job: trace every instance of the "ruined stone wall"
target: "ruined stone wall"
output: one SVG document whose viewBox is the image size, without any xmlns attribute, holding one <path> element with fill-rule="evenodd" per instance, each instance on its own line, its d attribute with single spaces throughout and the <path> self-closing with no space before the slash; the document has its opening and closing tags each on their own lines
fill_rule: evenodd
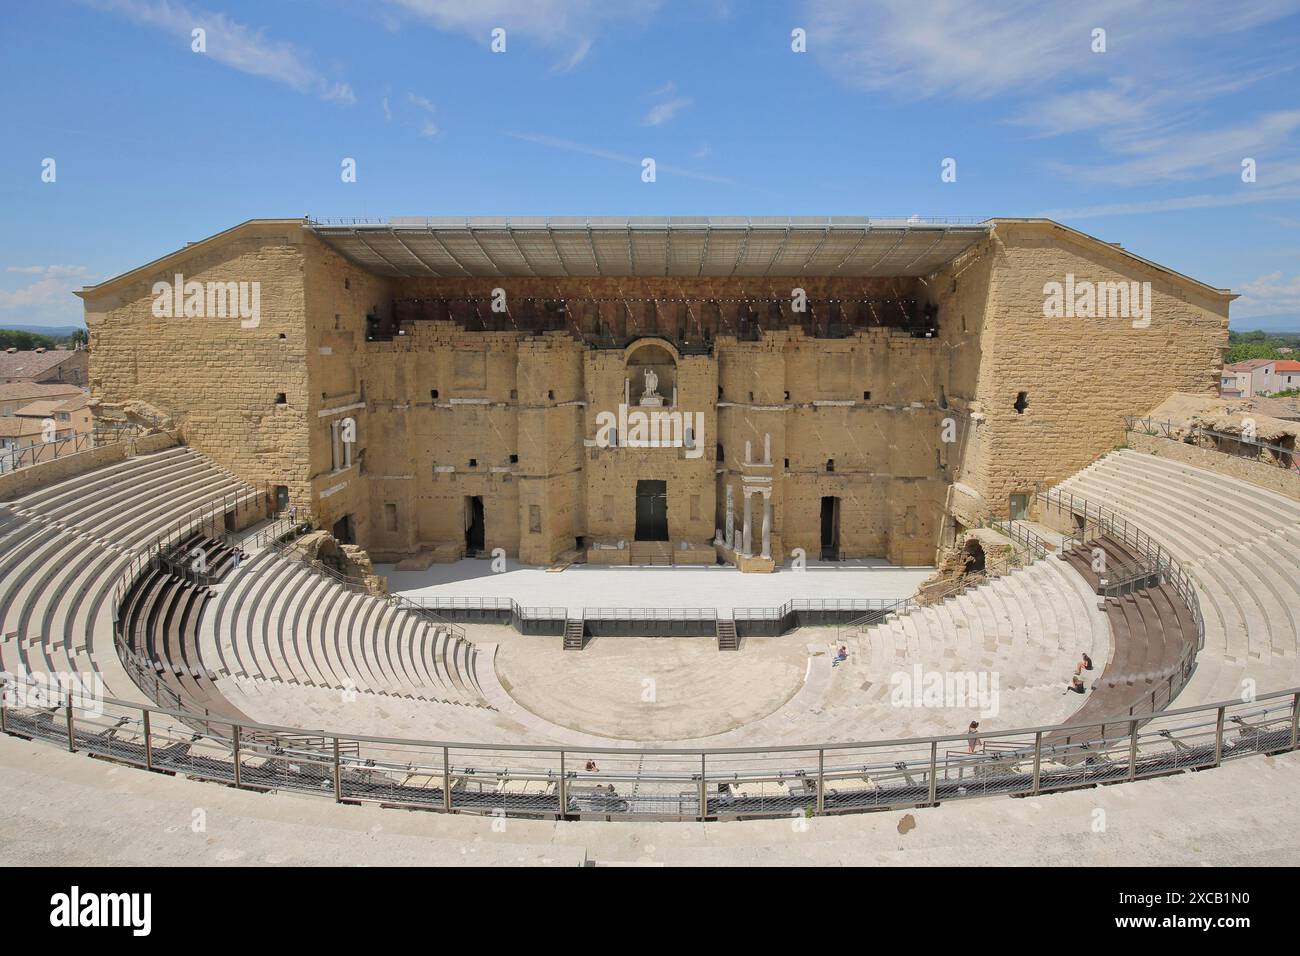
<svg viewBox="0 0 1300 956">
<path fill-rule="evenodd" d="M 940 397 L 940 440 L 938 444 L 950 483 L 946 492 L 946 520 L 940 536 L 940 546 L 952 546 L 962 528 L 973 527 L 987 515 L 979 491 L 987 482 L 990 451 L 987 440 L 988 430 L 977 427 L 983 419 L 983 408 L 977 398 L 985 356 L 990 349 L 991 335 L 985 336 L 995 246 L 988 240 L 971 248 L 927 281 L 928 300 L 937 306 L 941 319 L 938 342 L 947 363 L 946 387 Z"/>
<path fill-rule="evenodd" d="M 91 352 L 90 384 L 93 397 L 112 403 L 140 398 L 169 414 L 176 423 L 184 441 L 211 457 L 217 464 L 253 483 L 287 484 L 294 499 L 305 504 L 310 490 L 309 403 L 303 272 L 305 237 L 299 221 L 254 221 L 187 248 L 84 297 Z M 239 317 L 159 317 L 154 314 L 156 282 L 174 283 L 177 273 L 188 283 L 259 283 L 257 327 L 243 328 Z"/>
<path fill-rule="evenodd" d="M 972 468 L 973 480 L 991 513 L 1006 515 L 1010 494 L 1031 493 L 1057 483 L 1124 441 L 1122 416 L 1143 413 L 1174 391 L 1211 395 L 1217 387 L 1222 348 L 1226 346 L 1228 299 L 1193 287 L 1166 272 L 1048 223 L 999 222 L 995 230 L 990 294 L 982 344 L 983 350 L 976 399 L 984 419 L 975 424 L 979 457 Z M 1151 282 L 1150 326 L 1135 329 L 1130 318 L 1045 318 L 1043 312 L 1045 283 L 1064 281 L 1072 273 L 1078 280 Z M 1021 392 L 1025 403 L 1022 412 L 1014 407 Z"/>
<path fill-rule="evenodd" d="M 576 539 L 585 523 L 581 514 L 583 498 L 580 479 L 584 453 L 577 429 L 582 418 L 583 380 L 583 349 L 566 333 L 553 333 L 521 340 L 518 357 L 518 490 L 519 556 L 522 561 L 543 564 L 576 547 Z"/>
<path fill-rule="evenodd" d="M 993 236 L 924 281 L 805 278 L 387 279 L 347 260 L 290 220 L 248 223 L 86 294 L 93 394 L 110 402 L 141 398 L 175 418 L 184 439 L 242 478 L 282 485 L 327 529 L 347 514 L 358 540 L 381 560 L 464 547 L 467 497 L 484 499 L 485 547 L 544 564 L 583 543 L 634 537 L 636 481 L 659 478 L 668 484 L 670 538 L 699 545 L 725 524 L 725 493 L 732 488 L 737 533 L 743 512 L 742 481 L 773 489 L 772 557 L 784 561 L 796 547 L 818 557 L 822 496 L 840 498 L 840 546 L 846 557 L 882 555 L 897 563 L 930 563 L 936 547 L 986 516 L 1006 514 L 1008 497 L 1053 484 L 1123 441 L 1121 415 L 1142 413 L 1172 392 L 1211 393 L 1226 337 L 1227 299 L 1049 223 L 999 222 Z M 815 300 L 914 296 L 939 307 L 939 336 L 918 340 L 895 328 L 862 328 L 847 338 L 815 338 L 790 321 L 752 341 L 717 333 L 722 312 L 745 299 L 786 298 L 797 285 Z M 711 352 L 681 354 L 664 339 L 658 353 L 587 347 L 567 333 L 472 332 L 453 321 L 407 321 L 392 341 L 368 341 L 367 314 L 386 324 L 414 297 L 476 297 L 486 304 L 499 286 L 520 316 L 568 298 L 570 329 L 668 337 Z M 617 411 L 629 380 L 635 409 L 647 366 L 657 371 L 667 410 L 703 414 L 698 457 L 681 448 L 596 448 L 599 413 Z M 1043 285 L 1069 273 L 1082 279 L 1151 281 L 1152 323 L 1138 330 L 1126 319 L 1043 318 Z M 181 272 L 187 280 L 260 283 L 260 322 L 242 329 L 237 319 L 166 319 L 153 316 L 152 284 Z M 357 426 L 350 467 L 335 459 L 331 426 L 351 418 Z M 755 498 L 754 549 L 761 533 L 761 502 Z"/>
<path fill-rule="evenodd" d="M 372 453 L 383 459 L 389 446 L 371 433 L 382 425 L 369 416 L 361 360 L 366 351 L 367 315 L 384 316 L 391 307 L 392 287 L 390 280 L 372 274 L 347 260 L 309 233 L 304 258 L 305 312 L 310 390 L 307 413 L 310 438 L 310 463 L 314 501 L 312 508 L 317 525 L 329 531 L 342 516 L 349 516 L 356 542 L 375 541 L 371 529 L 384 527 L 382 508 L 375 509 L 368 474 L 390 474 L 382 468 L 389 462 L 369 460 Z M 349 419 L 356 424 L 350 466 L 338 445 L 332 426 L 342 427 Z"/>
<path fill-rule="evenodd" d="M 749 442 L 754 461 L 763 460 L 765 435 L 771 435 L 774 520 L 772 552 L 780 560 L 797 547 L 813 558 L 820 556 L 822 497 L 840 499 L 839 544 L 844 557 L 885 556 L 902 563 L 928 563 L 932 558 L 942 515 L 945 459 L 938 449 L 949 354 L 935 340 L 915 339 L 897 330 L 871 329 L 847 339 L 810 339 L 796 332 L 772 334 L 759 343 L 718 342 L 724 397 L 737 396 L 719 410 L 721 438 L 726 449 L 717 501 L 725 511 L 725 487 L 731 486 L 738 521 L 743 509 L 742 477 L 760 473 L 745 466 L 745 441 Z M 761 532 L 757 511 L 753 534 Z"/>
<path fill-rule="evenodd" d="M 647 345 L 629 350 L 588 350 L 584 357 L 585 405 L 582 429 L 587 537 L 604 542 L 634 539 L 636 487 L 638 480 L 664 480 L 667 484 L 669 537 L 675 543 L 686 541 L 697 544 L 711 540 L 714 528 L 714 463 L 717 440 L 717 375 L 715 363 L 706 356 L 679 355 L 670 343 L 657 339 Z M 679 415 L 682 427 L 661 428 L 660 440 L 683 442 L 681 447 L 638 448 L 625 446 L 631 435 L 618 434 L 618 448 L 596 446 L 602 413 L 616 417 L 626 396 L 631 398 L 627 411 Z M 658 391 L 664 399 L 663 408 L 644 408 L 638 404 L 644 391 L 644 368 L 660 368 Z M 684 448 L 687 427 L 691 427 L 695 449 Z M 677 405 L 672 404 L 675 385 Z"/>
</svg>

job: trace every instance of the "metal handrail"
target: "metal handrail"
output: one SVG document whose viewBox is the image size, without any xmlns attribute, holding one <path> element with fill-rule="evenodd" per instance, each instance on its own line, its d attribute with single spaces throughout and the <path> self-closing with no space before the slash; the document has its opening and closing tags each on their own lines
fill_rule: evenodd
<svg viewBox="0 0 1300 956">
<path fill-rule="evenodd" d="M 1106 597 L 1115 597 L 1128 592 L 1141 582 L 1149 581 L 1153 578 L 1163 580 L 1163 569 L 1158 562 L 1148 556 L 1141 556 L 1137 559 L 1111 569 L 1107 569 L 1099 584 L 1100 589 L 1099 593 Z"/>
<path fill-rule="evenodd" d="M 1014 548 L 1010 556 L 986 559 L 985 570 L 967 574 L 950 582 L 942 588 L 928 592 L 925 597 L 926 604 L 922 605 L 914 596 L 883 603 L 869 614 L 841 625 L 842 630 L 878 625 L 890 617 L 941 601 L 1011 572 L 1019 569 L 1049 553 L 1048 545 L 1044 542 L 1040 544 L 1027 544 L 1026 549 L 1031 557 L 1024 563 Z M 1025 534 L 1043 540 L 1027 529 L 1023 529 Z"/>
<path fill-rule="evenodd" d="M 1036 497 L 1048 506 L 1084 517 L 1085 529 L 1090 524 L 1151 561 L 1161 572 L 1165 580 L 1172 584 L 1192 616 L 1197 636 L 1197 650 L 1203 649 L 1205 637 L 1204 619 L 1194 576 L 1156 540 L 1121 515 L 1109 509 L 1096 505 L 1081 497 L 1058 489 L 1051 489 L 1045 492 L 1039 492 Z"/>
<path fill-rule="evenodd" d="M 220 716 L 198 717 L 182 710 L 101 698 L 85 703 L 72 695 L 54 701 L 20 693 L 37 682 L 14 675 L 0 675 L 0 725 L 5 731 L 139 767 L 242 786 L 315 793 L 332 788 L 336 801 L 353 800 L 424 809 L 564 817 L 582 815 L 705 819 L 734 816 L 787 816 L 793 809 L 818 814 L 930 805 L 963 797 L 1028 795 L 1217 766 L 1228 759 L 1297 750 L 1300 688 L 1168 711 L 1144 721 L 1117 717 L 1111 734 L 1070 743 L 1061 734 L 1097 727 L 1098 722 L 894 740 L 738 748 L 634 748 L 480 743 L 374 737 L 274 726 Z M 611 781 L 633 785 L 625 797 L 593 786 Z M 583 761 L 599 757 L 604 768 L 586 771 Z M 960 742 L 981 748 L 973 754 L 951 746 Z M 185 732 L 168 725 L 167 717 L 182 722 Z"/>
<path fill-rule="evenodd" d="M 511 598 L 418 596 L 411 598 L 402 597 L 405 600 L 427 610 L 438 611 L 472 610 L 477 611 L 509 611 L 513 619 L 532 620 L 549 620 L 564 619 L 569 613 L 569 608 L 562 606 L 521 606 Z"/>
<path fill-rule="evenodd" d="M 1258 449 L 1256 455 L 1234 457 L 1248 457 L 1265 464 L 1272 464 L 1288 470 L 1300 472 L 1300 449 L 1261 441 L 1244 435 L 1220 431 L 1195 424 L 1181 425 L 1169 420 L 1160 421 L 1155 419 L 1124 416 L 1126 433 L 1139 433 L 1151 437 L 1158 437 L 1173 441 L 1181 441 L 1177 433 L 1181 431 L 1188 436 L 1201 436 L 1232 441 L 1239 447 Z M 1265 461 L 1262 456 L 1263 450 L 1275 455 L 1275 462 Z M 1216 444 L 1207 449 L 1226 454 L 1231 454 Z M 1194 442 L 1195 447 L 1202 448 L 1208 447 Z"/>
<path fill-rule="evenodd" d="M 142 550 L 134 552 L 132 559 L 119 575 L 113 591 L 114 615 L 123 597 L 144 565 L 153 561 L 155 556 L 178 543 L 200 528 L 211 524 L 216 538 L 215 525 L 216 516 L 232 509 L 237 510 L 262 497 L 264 492 L 253 490 L 230 492 L 195 509 L 173 523 L 170 529 L 159 534 Z"/>
<path fill-rule="evenodd" d="M 125 441 L 130 441 L 150 432 L 145 426 L 128 424 L 112 425 L 99 422 L 94 424 L 91 432 L 75 433 L 71 435 L 0 452 L 0 474 L 11 473 L 18 470 Z M 45 454 L 52 449 L 52 454 Z"/>
<path fill-rule="evenodd" d="M 1103 719 L 1089 719 L 1074 723 L 1035 725 L 972 734 L 962 731 L 941 735 L 834 742 L 721 748 L 622 747 L 552 744 L 515 744 L 430 738 L 412 738 L 343 733 L 320 728 L 307 728 L 222 718 L 221 723 L 265 732 L 371 743 L 513 752 L 557 753 L 561 751 L 618 755 L 728 755 L 806 752 L 810 750 L 846 750 L 882 747 L 903 747 L 936 743 L 1020 737 L 1041 733 L 1080 731 L 1099 726 Z M 1226 699 L 1162 711 L 1159 716 L 1165 718 L 1202 714 L 1223 707 L 1258 704 L 1267 701 L 1300 696 L 1300 685 L 1255 695 L 1248 700 Z M 135 709 L 180 719 L 195 716 L 189 712 L 104 696 L 95 703 Z M 24 683 L 35 686 L 38 682 L 11 672 L 0 672 L 0 683 Z M 1124 720 L 1126 715 L 1115 715 L 1104 720 L 1108 723 Z"/>
<path fill-rule="evenodd" d="M 672 608 L 652 607 L 642 608 L 620 607 L 583 607 L 580 617 L 587 620 L 715 620 L 718 615 L 716 608 Z"/>
<path fill-rule="evenodd" d="M 1011 520 L 990 520 L 985 522 L 984 526 L 990 528 L 1011 539 L 1014 543 L 1019 544 L 1033 555 L 1031 560 L 1041 559 L 1057 549 L 1049 541 L 1026 526 L 1023 522 L 1013 519 Z"/>
</svg>

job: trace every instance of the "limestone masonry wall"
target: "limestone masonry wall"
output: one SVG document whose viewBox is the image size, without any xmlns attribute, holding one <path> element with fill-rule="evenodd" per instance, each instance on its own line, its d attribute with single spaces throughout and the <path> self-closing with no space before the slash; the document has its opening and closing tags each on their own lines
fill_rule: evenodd
<svg viewBox="0 0 1300 956">
<path fill-rule="evenodd" d="M 756 555 L 764 496 L 771 508 L 770 554 L 779 563 L 799 548 L 815 560 L 823 548 L 823 513 L 838 515 L 837 547 L 845 557 L 884 556 L 897 563 L 932 563 L 938 547 L 986 517 L 1007 514 L 1011 497 L 1051 485 L 1123 442 L 1121 415 L 1143 413 L 1172 391 L 1213 391 L 1226 335 L 1228 297 L 1046 221 L 998 221 L 990 237 L 925 279 L 763 278 L 386 278 L 342 257 L 294 219 L 247 223 L 84 293 L 91 344 L 91 390 L 109 402 L 140 398 L 173 416 L 184 439 L 245 480 L 280 486 L 321 525 L 368 548 L 378 561 L 426 553 L 445 559 L 468 548 L 480 505 L 482 547 L 543 565 L 577 549 L 636 538 L 638 482 L 664 481 L 670 544 L 703 550 L 726 527 L 728 494 L 738 535 L 747 488 L 752 495 Z M 1044 286 L 1069 275 L 1085 280 L 1151 282 L 1150 324 L 1140 329 L 1120 318 L 1044 318 Z M 261 290 L 258 322 L 245 329 L 238 318 L 158 316 L 153 284 L 176 276 L 203 283 L 256 282 Z M 897 326 L 874 324 L 818 337 L 842 301 L 912 297 L 938 308 L 939 334 L 916 339 Z M 786 299 L 797 285 L 822 304 L 806 321 L 787 310 L 759 334 L 725 330 L 719 301 Z M 615 442 L 596 441 L 607 415 L 618 419 L 620 407 L 676 414 L 683 430 L 654 447 L 627 447 L 637 435 L 622 421 Z M 510 309 L 502 331 L 467 331 L 471 298 L 487 305 L 495 288 L 504 289 Z M 556 322 L 611 346 L 590 347 L 568 331 L 525 333 L 509 322 L 562 303 Z M 661 403 L 641 405 L 649 371 Z"/>
</svg>

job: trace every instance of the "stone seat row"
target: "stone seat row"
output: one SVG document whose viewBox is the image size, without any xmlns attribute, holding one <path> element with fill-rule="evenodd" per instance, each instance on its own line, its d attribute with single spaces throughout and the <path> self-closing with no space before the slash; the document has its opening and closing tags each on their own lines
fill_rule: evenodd
<svg viewBox="0 0 1300 956">
<path fill-rule="evenodd" d="M 205 624 L 205 644 L 212 656 L 208 666 L 221 675 L 364 693 L 388 695 L 431 702 L 475 706 L 484 706 L 476 672 L 476 650 L 470 642 L 453 636 L 448 628 L 374 595 L 358 593 L 305 565 L 267 548 L 233 574 Z"/>
<path fill-rule="evenodd" d="M 1300 650 L 1300 502 L 1213 471 L 1130 450 L 1121 450 L 1105 457 L 1064 482 L 1059 489 L 1109 509 L 1140 527 L 1176 557 L 1195 579 L 1205 628 L 1205 648 L 1198 654 L 1196 671 L 1177 701 L 1180 706 L 1238 697 L 1252 687 L 1261 692 L 1300 683 L 1297 655 Z"/>
<path fill-rule="evenodd" d="M 143 697 L 118 660 L 113 641 L 113 590 L 134 556 L 192 512 L 238 492 L 255 498 L 256 491 L 238 482 L 189 449 L 175 448 L 149 455 L 143 455 L 63 481 L 12 501 L 6 509 L 14 516 L 0 545 L 0 614 L 4 637 L 0 650 L 5 668 L 33 673 L 94 672 L 104 678 L 106 694 L 132 701 Z"/>
</svg>

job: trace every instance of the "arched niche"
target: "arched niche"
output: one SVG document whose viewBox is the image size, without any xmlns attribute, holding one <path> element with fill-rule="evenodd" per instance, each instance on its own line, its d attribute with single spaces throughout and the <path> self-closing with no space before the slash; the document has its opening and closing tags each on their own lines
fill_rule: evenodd
<svg viewBox="0 0 1300 956">
<path fill-rule="evenodd" d="M 639 339 L 626 347 L 624 360 L 629 387 L 630 405 L 635 406 L 640 405 L 646 395 L 647 371 L 651 372 L 655 383 L 655 391 L 663 399 L 662 405 L 666 407 L 673 403 L 677 379 L 677 366 L 680 356 L 676 348 L 666 339 L 652 337 Z"/>
</svg>

